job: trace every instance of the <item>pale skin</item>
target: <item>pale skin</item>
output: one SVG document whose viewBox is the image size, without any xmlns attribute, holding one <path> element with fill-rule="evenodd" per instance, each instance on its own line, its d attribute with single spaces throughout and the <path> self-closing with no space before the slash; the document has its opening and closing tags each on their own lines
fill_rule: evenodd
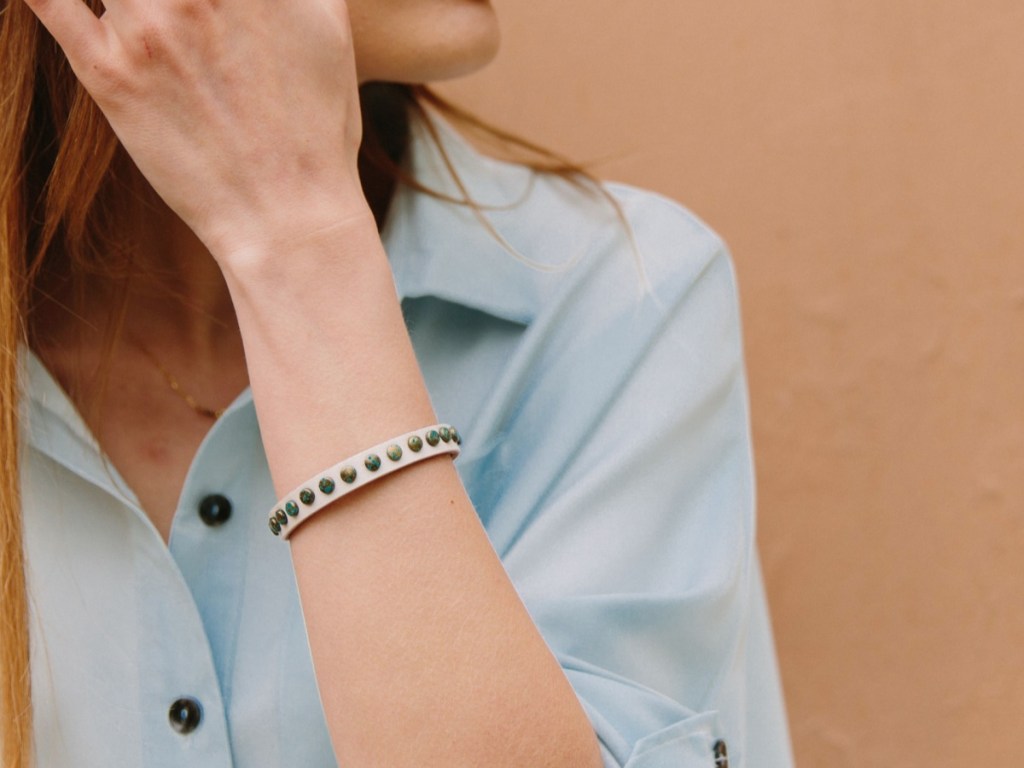
<svg viewBox="0 0 1024 768">
<path fill-rule="evenodd" d="M 294 4 L 259 0 L 109 0 L 99 20 L 78 0 L 27 0 L 63 49 L 163 205 L 155 205 L 139 231 L 140 262 L 161 272 L 189 301 L 176 301 L 144 280 L 135 285 L 125 325 L 204 403 L 221 408 L 250 382 L 275 486 L 281 494 L 339 459 L 397 434 L 436 421 L 401 316 L 385 254 L 358 179 L 355 156 L 361 138 L 356 85 L 368 79 L 429 80 L 468 71 L 490 59 L 498 38 L 492 10 L 485 0 L 305 0 Z M 291 546 L 314 662 L 333 745 L 342 766 L 600 766 L 597 741 L 574 693 L 515 593 L 448 458 L 418 464 L 349 497 L 296 531 Z M 187 409 L 140 350 L 127 343 L 116 350 L 101 422 L 90 424 L 160 534 L 167 539 L 185 473 L 210 422 Z M 69 391 L 83 391 L 99 350 L 69 331 L 67 320 L 54 320 L 40 353 Z"/>
</svg>

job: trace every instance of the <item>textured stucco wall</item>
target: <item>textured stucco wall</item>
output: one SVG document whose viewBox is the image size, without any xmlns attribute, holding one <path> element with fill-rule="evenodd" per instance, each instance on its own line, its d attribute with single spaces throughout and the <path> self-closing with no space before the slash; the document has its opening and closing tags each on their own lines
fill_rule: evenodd
<svg viewBox="0 0 1024 768">
<path fill-rule="evenodd" d="M 935 768 L 1024 764 L 1024 6 L 1017 0 L 789 0 L 785 2 L 696 0 L 496 2 L 506 30 L 503 54 L 488 71 L 443 89 L 481 114 L 580 159 L 598 159 L 601 174 L 657 189 L 688 204 L 724 235 L 732 246 L 742 288 L 760 491 L 761 541 L 798 761 L 805 767 L 908 765 Z"/>
</svg>

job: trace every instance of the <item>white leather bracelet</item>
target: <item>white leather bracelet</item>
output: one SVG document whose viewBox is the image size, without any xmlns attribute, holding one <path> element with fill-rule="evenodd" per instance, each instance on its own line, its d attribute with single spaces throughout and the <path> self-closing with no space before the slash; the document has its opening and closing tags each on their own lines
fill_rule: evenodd
<svg viewBox="0 0 1024 768">
<path fill-rule="evenodd" d="M 326 470 L 295 489 L 277 504 L 269 516 L 269 526 L 272 533 L 285 539 L 303 522 L 331 503 L 361 487 L 410 465 L 436 456 L 449 454 L 455 457 L 460 453 L 461 437 L 454 427 L 444 424 L 437 424 L 404 434 L 352 456 Z"/>
</svg>

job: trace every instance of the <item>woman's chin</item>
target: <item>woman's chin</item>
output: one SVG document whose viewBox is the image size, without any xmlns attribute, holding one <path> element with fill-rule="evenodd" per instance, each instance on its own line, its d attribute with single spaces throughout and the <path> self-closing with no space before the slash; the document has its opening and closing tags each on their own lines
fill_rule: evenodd
<svg viewBox="0 0 1024 768">
<path fill-rule="evenodd" d="M 468 2 L 464 0 L 454 9 L 446 11 L 435 9 L 436 16 L 424 20 L 399 19 L 385 31 L 377 24 L 385 20 L 371 16 L 363 20 L 353 16 L 353 30 L 358 77 L 360 82 L 379 81 L 422 83 L 451 79 L 470 74 L 484 67 L 494 59 L 500 47 L 500 29 L 493 9 L 488 2 Z"/>
</svg>

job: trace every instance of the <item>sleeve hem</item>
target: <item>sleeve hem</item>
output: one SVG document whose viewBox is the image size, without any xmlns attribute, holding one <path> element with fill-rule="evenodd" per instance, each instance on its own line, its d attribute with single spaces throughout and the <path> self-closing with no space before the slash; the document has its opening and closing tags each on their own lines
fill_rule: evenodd
<svg viewBox="0 0 1024 768">
<path fill-rule="evenodd" d="M 717 711 L 709 711 L 677 722 L 638 741 L 623 768 L 711 768 L 715 765 L 714 746 L 720 732 Z"/>
</svg>

